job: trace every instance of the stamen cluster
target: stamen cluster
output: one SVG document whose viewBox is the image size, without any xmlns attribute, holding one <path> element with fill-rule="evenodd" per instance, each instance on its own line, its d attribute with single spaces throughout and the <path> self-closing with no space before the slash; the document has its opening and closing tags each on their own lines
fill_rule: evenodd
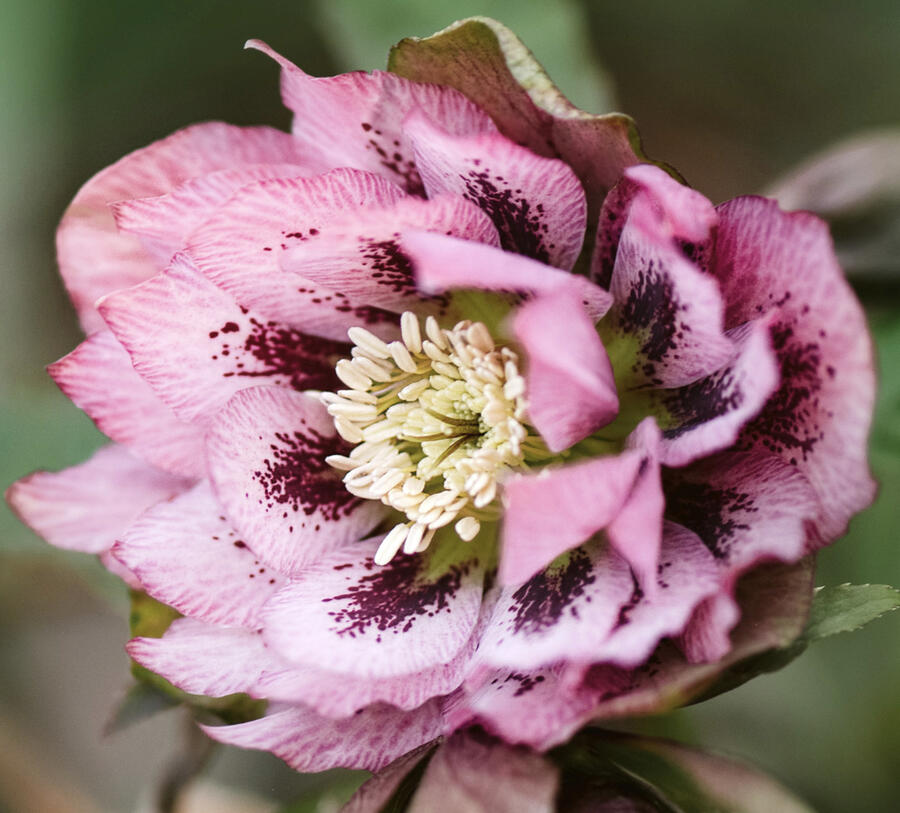
<svg viewBox="0 0 900 813">
<path fill-rule="evenodd" d="M 348 389 L 321 395 L 341 437 L 356 445 L 349 455 L 333 455 L 326 459 L 331 466 L 346 473 L 343 480 L 350 493 L 365 499 L 377 499 L 406 516 L 387 534 L 374 559 L 379 564 L 387 564 L 402 547 L 406 554 L 426 550 L 437 530 L 452 523 L 459 538 L 470 542 L 479 532 L 482 520 L 496 518 L 497 478 L 506 470 L 525 467 L 527 448 L 541 445 L 538 437 L 530 435 L 526 424 L 525 381 L 519 371 L 517 354 L 507 346 L 497 347 L 483 322 L 461 321 L 451 329 L 442 329 L 432 315 L 426 318 L 423 332 L 417 315 L 406 311 L 401 318 L 401 340 L 386 343 L 362 327 L 351 328 L 347 334 L 354 343 L 352 358 L 339 361 L 335 372 Z"/>
</svg>

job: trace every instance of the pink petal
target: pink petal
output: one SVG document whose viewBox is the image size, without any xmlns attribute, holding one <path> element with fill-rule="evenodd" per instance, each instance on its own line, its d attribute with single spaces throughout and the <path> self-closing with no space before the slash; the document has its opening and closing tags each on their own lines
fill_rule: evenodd
<svg viewBox="0 0 900 813">
<path fill-rule="evenodd" d="M 96 175 L 81 188 L 66 211 L 57 235 L 57 250 L 62 277 L 87 333 L 102 327 L 102 322 L 93 310 L 93 303 L 102 296 L 115 290 L 135 284 L 159 271 L 134 236 L 119 233 L 107 203 L 125 199 L 164 194 L 188 179 L 214 171 L 262 163 L 287 163 L 309 166 L 304 151 L 291 136 L 270 128 L 242 128 L 215 122 L 195 125 L 128 155 Z"/>
<path fill-rule="evenodd" d="M 388 207 L 403 197 L 402 191 L 392 183 L 372 174 L 350 169 L 338 169 L 314 178 L 274 179 L 250 184 L 213 211 L 205 223 L 193 232 L 186 243 L 193 261 L 211 281 L 231 294 L 240 304 L 252 308 L 268 319 L 277 319 L 305 332 L 332 338 L 345 338 L 347 327 L 357 324 L 374 324 L 395 318 L 364 302 L 352 302 L 343 291 L 336 292 L 281 272 L 281 255 L 294 245 L 328 240 L 327 226 L 335 218 L 360 209 Z"/>
<path fill-rule="evenodd" d="M 128 353 L 109 331 L 100 331 L 91 336 L 69 354 L 48 367 L 48 371 L 65 395 L 88 414 L 102 432 L 115 441 L 124 445 L 153 465 L 175 474 L 188 477 L 198 477 L 203 475 L 203 434 L 198 428 L 178 419 L 169 407 L 161 401 L 151 388 L 135 371 Z"/>
<path fill-rule="evenodd" d="M 535 475 L 521 475 L 509 479 L 504 487 L 505 511 L 502 532 L 502 551 L 498 576 L 501 584 L 510 585 L 520 584 L 540 571 L 560 554 L 582 543 L 613 520 L 630 494 L 641 464 L 642 455 L 635 451 L 626 451 L 621 454 L 542 471 Z"/>
<path fill-rule="evenodd" d="M 205 423 L 233 394 L 252 384 L 269 383 L 296 389 L 330 389 L 338 385 L 333 364 L 348 351 L 347 344 L 311 336 L 259 316 L 236 304 L 230 297 L 199 273 L 185 254 L 178 254 L 166 271 L 137 286 L 105 297 L 98 307 L 113 332 L 130 353 L 136 370 L 182 420 Z"/>
<path fill-rule="evenodd" d="M 332 291 L 341 291 L 352 301 L 400 312 L 406 309 L 421 309 L 422 297 L 416 288 L 411 265 L 398 243 L 401 230 L 416 229 L 443 233 L 490 245 L 498 245 L 499 239 L 496 230 L 488 217 L 473 204 L 460 197 L 445 195 L 428 201 L 411 198 L 401 199 L 389 207 L 360 209 L 330 223 L 324 238 L 297 245 L 285 253 L 282 263 L 283 269 Z"/>
<path fill-rule="evenodd" d="M 564 288 L 577 293 L 591 318 L 598 320 L 608 311 L 613 300 L 607 292 L 582 277 L 568 273 L 528 258 L 487 245 L 438 234 L 407 231 L 402 236 L 402 246 L 413 262 L 416 280 L 420 290 L 427 294 L 438 294 L 454 288 L 474 288 L 526 294 L 545 294 Z"/>
<path fill-rule="evenodd" d="M 734 348 L 723 332 L 723 302 L 715 279 L 703 273 L 675 246 L 666 230 L 646 211 L 652 204 L 647 198 L 638 196 L 621 235 L 610 285 L 616 304 L 611 313 L 612 321 L 611 329 L 636 338 L 638 343 L 637 357 L 630 373 L 635 382 L 665 387 L 678 387 L 692 382 L 719 369 L 732 357 Z"/>
<path fill-rule="evenodd" d="M 609 287 L 620 236 L 632 204 L 639 194 L 650 205 L 644 207 L 645 216 L 656 223 L 655 228 L 681 244 L 681 248 L 692 248 L 705 245 L 718 221 L 715 209 L 703 195 L 674 179 L 667 173 L 653 165 L 643 164 L 626 168 L 622 179 L 609 193 L 603 203 L 591 268 L 591 278 L 604 287 Z"/>
<path fill-rule="evenodd" d="M 403 754 L 435 738 L 441 733 L 442 721 L 439 702 L 434 700 L 411 712 L 403 712 L 382 704 L 370 707 L 358 714 L 341 720 L 330 720 L 300 706 L 272 708 L 267 716 L 250 722 L 227 726 L 201 726 L 213 740 L 241 747 L 270 751 L 299 772 L 316 772 L 335 767 L 348 767 L 378 770 Z"/>
<path fill-rule="evenodd" d="M 489 216 L 498 230 L 503 248 L 567 270 L 572 268 L 580 253 L 585 231 L 587 210 L 584 192 L 574 173 L 563 161 L 541 157 L 495 132 L 453 136 L 417 110 L 404 121 L 404 132 L 411 141 L 417 167 L 429 197 L 444 193 L 452 193 L 475 203 Z"/>
<path fill-rule="evenodd" d="M 153 507 L 134 522 L 114 548 L 115 556 L 132 570 L 150 595 L 189 616 L 224 625 L 255 627 L 263 604 L 288 582 L 283 576 L 262 564 L 227 522 L 207 483 L 202 484 L 172 500 Z"/>
<path fill-rule="evenodd" d="M 161 638 L 133 638 L 126 647 L 129 656 L 140 665 L 161 676 L 185 692 L 213 697 L 220 697 L 247 691 L 251 688 L 271 657 L 263 645 L 260 633 L 245 629 L 232 629 L 212 625 L 190 618 L 175 619 Z"/>
<path fill-rule="evenodd" d="M 759 413 L 778 386 L 779 378 L 778 365 L 769 335 L 771 318 L 760 318 L 727 332 L 734 345 L 732 357 L 722 368 L 702 379 L 677 389 L 657 390 L 650 397 L 665 413 L 661 459 L 667 466 L 681 466 L 733 445 L 743 427 Z"/>
<path fill-rule="evenodd" d="M 628 439 L 626 448 L 636 450 L 642 457 L 630 494 L 626 499 L 621 510 L 606 528 L 606 534 L 616 551 L 628 562 L 644 592 L 651 597 L 656 591 L 658 558 L 662 539 L 663 517 L 665 502 L 661 480 L 660 457 L 660 432 L 653 419 L 649 418 L 641 422 Z"/>
<path fill-rule="evenodd" d="M 551 451 L 560 451 L 572 445 L 611 421 L 619 410 L 612 367 L 592 320 L 585 311 L 579 295 L 574 290 L 562 288 L 555 292 L 539 296 L 521 306 L 514 319 L 514 332 L 527 354 L 526 380 L 529 418 L 545 440 Z"/>
<path fill-rule="evenodd" d="M 559 769 L 548 760 L 527 750 L 511 748 L 500 742 L 493 742 L 481 735 L 458 733 L 441 746 L 430 760 L 409 808 L 410 813 L 430 813 L 434 811 L 466 811 L 470 813 L 550 813 L 557 809 L 555 799 L 559 783 Z"/>
<path fill-rule="evenodd" d="M 564 560 L 535 575 L 518 588 L 506 588 L 501 595 L 479 651 L 479 660 L 493 666 L 530 670 L 564 659 L 587 660 L 615 628 L 621 606 L 629 601 L 635 586 L 628 564 L 607 545 L 592 541 L 567 554 Z"/>
<path fill-rule="evenodd" d="M 300 143 L 323 163 L 332 167 L 352 167 L 379 173 L 398 184 L 411 194 L 422 194 L 422 184 L 413 159 L 413 154 L 400 127 L 403 120 L 412 109 L 421 109 L 434 121 L 457 135 L 495 131 L 490 118 L 459 92 L 446 87 L 412 82 L 390 73 L 377 71 L 371 73 L 357 72 L 322 78 L 311 77 L 263 43 L 253 39 L 247 45 L 270 55 L 282 67 L 281 84 L 283 102 L 294 112 L 293 133 Z"/>
<path fill-rule="evenodd" d="M 189 235 L 209 217 L 213 210 L 222 204 L 241 188 L 255 181 L 281 177 L 285 178 L 302 177 L 313 174 L 309 169 L 295 164 L 261 164 L 233 169 L 225 169 L 190 179 L 166 194 L 121 201 L 110 205 L 119 230 L 137 236 L 147 252 L 161 266 L 165 266 L 174 254 L 184 246 Z"/>
<path fill-rule="evenodd" d="M 342 809 L 340 813 L 382 813 L 385 806 L 411 771 L 436 747 L 437 742 L 426 744 L 398 758 L 376 773 L 361 786 Z"/>
<path fill-rule="evenodd" d="M 866 461 L 866 442 L 872 414 L 875 387 L 871 341 L 866 330 L 863 312 L 839 269 L 825 223 L 806 213 L 783 213 L 775 202 L 757 198 L 741 198 L 721 205 L 714 272 L 719 281 L 727 304 L 726 323 L 730 327 L 775 308 L 773 343 L 780 364 L 781 384 L 756 420 L 743 431 L 742 446 L 771 449 L 806 475 L 821 499 L 821 509 L 815 523 L 824 542 L 843 534 L 850 516 L 870 502 L 875 492 Z"/>
<path fill-rule="evenodd" d="M 464 549 L 452 565 L 432 547 L 424 553 L 398 556 L 385 566 L 378 566 L 372 561 L 380 539 L 346 546 L 295 574 L 295 582 L 281 591 L 269 602 L 264 613 L 264 640 L 290 662 L 363 678 L 414 676 L 417 672 L 450 662 L 469 642 L 481 610 L 483 571 L 472 551 L 466 559 Z"/>
<path fill-rule="evenodd" d="M 346 452 L 346 445 L 336 436 L 331 418 L 320 403 L 309 396 L 268 386 L 239 391 L 212 421 L 207 438 L 208 464 L 214 489 L 229 519 L 252 551 L 268 565 L 292 575 L 330 549 L 363 536 L 379 521 L 384 509 L 379 502 L 352 497 L 338 475 L 325 461 L 326 455 Z"/>
<path fill-rule="evenodd" d="M 86 462 L 59 472 L 37 472 L 13 484 L 7 491 L 6 498 L 21 520 L 56 547 L 91 553 L 101 553 L 109 549 L 136 517 L 153 504 L 173 497 L 189 487 L 189 481 L 152 468 L 121 446 L 111 445 L 100 449 Z"/>
</svg>

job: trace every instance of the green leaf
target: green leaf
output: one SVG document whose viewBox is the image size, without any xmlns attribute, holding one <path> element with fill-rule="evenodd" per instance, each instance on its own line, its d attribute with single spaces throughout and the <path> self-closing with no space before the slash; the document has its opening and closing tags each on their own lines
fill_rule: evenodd
<svg viewBox="0 0 900 813">
<path fill-rule="evenodd" d="M 551 756 L 563 769 L 558 808 L 562 810 L 581 805 L 629 801 L 632 809 L 687 813 L 702 811 L 706 813 L 810 813 L 810 808 L 771 778 L 748 766 L 723 757 L 665 740 L 633 736 L 594 729 L 588 729 L 578 734 L 570 743 L 552 752 Z"/>
<path fill-rule="evenodd" d="M 817 589 L 806 628 L 801 638 L 806 642 L 812 642 L 838 633 L 855 631 L 872 621 L 900 607 L 900 591 L 888 585 L 871 584 L 861 585 L 844 584 L 830 587 L 821 587 Z"/>
<path fill-rule="evenodd" d="M 437 83 L 458 89 L 488 113 L 504 135 L 540 155 L 561 158 L 572 167 L 584 186 L 589 206 L 588 223 L 594 224 L 607 191 L 619 180 L 625 167 L 646 160 L 634 120 L 618 112 L 595 116 L 578 109 L 563 95 L 523 43 L 505 26 L 487 17 L 474 17 L 456 23 L 430 37 L 404 39 L 391 50 L 388 69 L 411 80 Z M 663 167 L 680 178 L 670 167 Z"/>
</svg>

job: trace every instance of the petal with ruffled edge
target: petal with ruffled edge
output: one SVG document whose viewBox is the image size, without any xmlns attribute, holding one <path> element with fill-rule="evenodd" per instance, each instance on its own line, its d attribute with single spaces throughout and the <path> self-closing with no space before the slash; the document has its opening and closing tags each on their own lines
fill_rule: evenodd
<svg viewBox="0 0 900 813">
<path fill-rule="evenodd" d="M 250 722 L 227 726 L 201 726 L 208 736 L 219 742 L 240 747 L 270 751 L 296 770 L 302 772 L 317 772 L 336 767 L 347 767 L 377 770 L 403 754 L 437 737 L 442 731 L 441 706 L 439 700 L 432 700 L 412 712 L 403 712 L 383 704 L 372 706 L 351 717 L 339 720 L 330 720 L 307 708 L 274 706 L 265 717 Z"/>
<path fill-rule="evenodd" d="M 756 451 L 751 453 L 725 453 L 681 469 L 666 470 L 667 516 L 695 532 L 716 560 L 721 571 L 722 593 L 699 608 L 684 641 L 684 649 L 691 660 L 710 660 L 721 657 L 728 649 L 728 633 L 738 620 L 738 612 L 732 594 L 738 575 L 763 560 L 796 561 L 807 552 L 807 523 L 814 519 L 819 509 L 817 497 L 812 486 L 800 472 L 773 454 Z"/>
<path fill-rule="evenodd" d="M 417 110 L 406 119 L 402 128 L 411 141 L 417 167 L 429 197 L 449 192 L 471 201 L 488 214 L 499 232 L 502 247 L 560 268 L 571 269 L 580 253 L 584 237 L 587 213 L 584 191 L 572 170 L 562 160 L 543 158 L 497 133 L 483 133 L 475 135 L 451 135 Z"/>
<path fill-rule="evenodd" d="M 443 195 L 427 201 L 414 198 L 401 199 L 389 207 L 360 209 L 330 223 L 323 238 L 298 245 L 286 252 L 282 261 L 283 269 L 330 290 L 343 292 L 350 300 L 398 312 L 408 309 L 441 314 L 447 304 L 440 298 L 430 303 L 423 303 L 421 293 L 417 290 L 410 261 L 399 244 L 400 233 L 406 228 L 446 234 L 493 246 L 500 245 L 497 231 L 489 218 L 477 207 L 459 196 Z"/>
<path fill-rule="evenodd" d="M 562 553 L 580 544 L 611 522 L 621 510 L 630 495 L 641 465 L 643 455 L 634 449 L 615 456 L 609 456 L 552 469 L 544 469 L 539 474 L 513 476 L 504 485 L 505 508 L 502 531 L 502 549 L 498 576 L 501 584 L 510 585 L 521 584 L 536 574 Z"/>
<path fill-rule="evenodd" d="M 120 201 L 110 204 L 119 231 L 137 235 L 147 252 L 161 266 L 166 265 L 173 255 L 184 246 L 189 235 L 206 220 L 213 210 L 225 202 L 242 187 L 261 179 L 307 177 L 315 173 L 296 164 L 260 164 L 241 168 L 223 170 L 192 178 L 166 194 Z"/>
<path fill-rule="evenodd" d="M 526 351 L 526 377 L 529 420 L 540 433 L 551 451 L 556 452 L 569 447 L 611 421 L 619 411 L 612 366 L 592 321 L 584 309 L 579 295 L 573 290 L 562 288 L 557 291 L 537 297 L 523 304 L 515 314 L 513 325 L 514 333 Z"/>
<path fill-rule="evenodd" d="M 425 553 L 395 556 L 386 566 L 375 565 L 373 558 L 382 537 L 345 547 L 294 573 L 295 582 L 281 591 L 267 604 L 263 615 L 265 640 L 273 649 L 292 663 L 364 678 L 406 676 L 453 660 L 471 638 L 481 609 L 484 572 L 473 547 L 442 545 L 438 539 Z"/>
<path fill-rule="evenodd" d="M 564 289 L 574 291 L 580 298 L 583 306 L 592 319 L 599 320 L 610 308 L 614 299 L 610 294 L 584 278 L 552 267 L 526 257 L 491 246 L 441 234 L 407 231 L 401 236 L 401 245 L 413 263 L 416 282 L 420 290 L 426 294 L 442 293 L 454 288 L 484 289 L 527 296 L 545 294 Z"/>
<path fill-rule="evenodd" d="M 256 311 L 268 319 L 276 319 L 305 332 L 336 339 L 345 338 L 347 327 L 363 324 L 378 332 L 377 326 L 386 320 L 393 324 L 395 317 L 365 302 L 354 302 L 343 292 L 320 287 L 310 281 L 281 272 L 282 254 L 293 246 L 330 239 L 326 227 L 332 220 L 357 210 L 388 207 L 405 196 L 392 182 L 367 172 L 341 168 L 313 178 L 273 179 L 249 184 L 213 211 L 207 220 L 191 234 L 187 241 L 187 248 L 193 260 L 207 278 L 232 295 L 237 302 Z"/>
<path fill-rule="evenodd" d="M 100 331 L 90 336 L 73 351 L 48 367 L 48 372 L 66 396 L 85 412 L 110 439 L 126 446 L 150 463 L 174 474 L 187 477 L 203 477 L 203 438 L 201 430 L 177 418 L 170 408 L 162 402 L 152 389 L 135 371 L 128 353 L 109 331 Z"/>
<path fill-rule="evenodd" d="M 624 377 L 632 387 L 642 385 L 679 387 L 715 372 L 733 356 L 733 345 L 724 334 L 723 319 L 724 305 L 715 279 L 703 273 L 681 253 L 655 215 L 652 198 L 641 192 L 634 201 L 620 239 L 610 286 L 615 303 L 603 328 L 614 336 L 614 340 L 634 344 L 628 370 L 617 370 L 617 378 Z"/>
<path fill-rule="evenodd" d="M 326 165 L 358 168 L 381 174 L 398 184 L 410 194 L 421 195 L 424 189 L 409 147 L 400 124 L 411 110 L 420 108 L 433 120 L 456 135 L 495 131 L 492 120 L 464 95 L 450 88 L 413 82 L 387 72 L 354 72 L 332 77 L 311 77 L 258 39 L 246 44 L 267 54 L 282 66 L 281 87 L 283 103 L 294 112 L 292 130 L 299 143 Z"/>
<path fill-rule="evenodd" d="M 227 516 L 250 549 L 267 564 L 287 574 L 300 573 L 305 565 L 318 559 L 327 550 L 362 537 L 379 521 L 385 509 L 380 503 L 354 497 L 346 489 L 338 474 L 324 461 L 327 455 L 347 452 L 347 445 L 335 434 L 333 422 L 323 406 L 311 396 L 273 387 L 257 387 L 238 392 L 212 420 L 207 436 L 207 456 L 210 479 Z"/>
<path fill-rule="evenodd" d="M 172 498 L 190 486 L 190 481 L 153 468 L 121 446 L 111 445 L 100 449 L 86 462 L 59 472 L 36 472 L 15 483 L 7 490 L 6 497 L 11 507 L 24 522 L 49 542 L 58 547 L 90 553 L 101 553 L 107 550 L 140 513 L 155 503 Z"/>
<path fill-rule="evenodd" d="M 261 607 L 275 592 L 286 584 L 285 577 L 260 562 L 223 516 L 208 484 L 204 482 L 173 500 L 154 506 L 133 523 L 113 548 L 114 555 L 134 572 L 150 595 L 186 615 L 207 621 L 232 626 L 256 626 Z"/>
<path fill-rule="evenodd" d="M 262 163 L 287 163 L 310 167 L 310 162 L 301 145 L 288 134 L 266 127 L 245 128 L 214 122 L 192 126 L 128 155 L 96 175 L 81 188 L 66 211 L 57 234 L 57 251 L 62 277 L 87 333 L 92 332 L 103 324 L 93 309 L 94 302 L 103 295 L 147 279 L 159 270 L 134 236 L 119 232 L 107 204 L 113 201 L 164 194 L 188 179 L 211 172 Z"/>
<path fill-rule="evenodd" d="M 780 373 L 770 337 L 771 318 L 762 317 L 727 332 L 727 336 L 734 344 L 733 356 L 724 366 L 712 374 L 680 388 L 653 390 L 648 395 L 651 411 L 656 412 L 664 430 L 660 453 L 663 462 L 667 466 L 682 466 L 733 445 L 743 427 L 759 413 L 778 386 Z"/>
<path fill-rule="evenodd" d="M 772 450 L 807 476 L 821 499 L 821 510 L 815 521 L 823 543 L 843 534 L 849 518 L 872 500 L 875 488 L 866 463 L 866 441 L 872 415 L 875 383 L 871 341 L 866 330 L 863 312 L 838 266 L 825 223 L 808 213 L 783 213 L 774 201 L 751 197 L 736 199 L 720 206 L 714 273 L 721 286 L 727 306 L 725 318 L 728 328 L 775 308 L 773 342 L 781 373 L 781 385 L 738 442 L 742 447 Z"/>
<path fill-rule="evenodd" d="M 652 206 L 645 210 L 645 215 L 656 221 L 656 228 L 674 240 L 687 255 L 705 269 L 710 235 L 718 222 L 718 217 L 714 207 L 702 194 L 679 182 L 657 167 L 646 164 L 627 168 L 622 179 L 609 193 L 603 203 L 591 265 L 591 278 L 605 289 L 609 287 L 619 242 L 632 202 L 640 192 L 652 200 Z"/>
<path fill-rule="evenodd" d="M 305 334 L 293 328 L 263 318 L 241 306 L 202 275 L 184 253 L 178 253 L 166 271 L 141 284 L 104 298 L 97 306 L 112 331 L 130 353 L 135 369 L 182 420 L 204 423 L 236 392 L 254 384 L 275 384 L 296 389 L 335 389 L 339 384 L 333 365 L 350 351 L 348 344 Z"/>
</svg>

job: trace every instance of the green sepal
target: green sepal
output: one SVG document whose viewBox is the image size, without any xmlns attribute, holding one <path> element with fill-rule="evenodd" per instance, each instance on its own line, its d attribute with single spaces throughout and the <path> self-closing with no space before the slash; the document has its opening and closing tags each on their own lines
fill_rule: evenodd
<svg viewBox="0 0 900 813">
<path fill-rule="evenodd" d="M 266 700 L 257 700 L 242 692 L 218 698 L 189 694 L 179 689 L 162 677 L 132 661 L 131 674 L 139 684 L 162 696 L 151 703 L 152 694 L 138 692 L 135 688 L 136 697 L 131 699 L 131 690 L 127 695 L 121 707 L 114 713 L 111 724 L 115 725 L 121 714 L 125 714 L 127 724 L 128 716 L 137 719 L 126 707 L 129 703 L 143 702 L 149 709 L 161 710 L 183 703 L 195 717 L 206 719 L 212 716 L 229 725 L 262 717 L 267 705 Z M 131 608 L 129 619 L 131 637 L 161 638 L 173 621 L 182 616 L 174 608 L 157 601 L 142 591 L 130 590 Z M 167 705 L 161 698 L 166 698 L 170 701 Z M 149 711 L 141 716 L 147 716 L 153 712 Z"/>
<path fill-rule="evenodd" d="M 634 807 L 629 809 L 678 813 L 701 811 L 705 813 L 766 813 L 776 810 L 782 813 L 811 813 L 811 809 L 771 778 L 745 765 L 723 757 L 667 740 L 635 736 L 586 728 L 565 745 L 551 752 L 550 756 L 562 769 L 561 785 L 557 803 L 557 810 L 571 809 L 580 803 L 632 802 Z"/>
</svg>

